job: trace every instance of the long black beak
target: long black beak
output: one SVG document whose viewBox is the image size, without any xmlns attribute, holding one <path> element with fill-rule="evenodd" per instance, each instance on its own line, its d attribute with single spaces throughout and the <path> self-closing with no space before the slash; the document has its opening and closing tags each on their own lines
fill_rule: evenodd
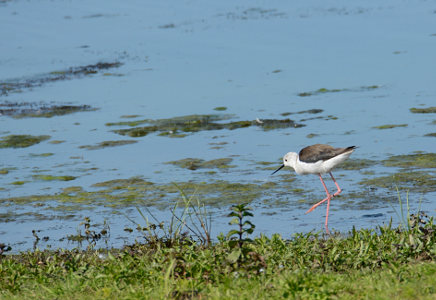
<svg viewBox="0 0 436 300">
<path fill-rule="evenodd" d="M 272 175 L 279 171 L 280 170 L 284 167 L 286 166 L 284 164 L 282 165 L 276 170 L 270 175 Z"/>
</svg>

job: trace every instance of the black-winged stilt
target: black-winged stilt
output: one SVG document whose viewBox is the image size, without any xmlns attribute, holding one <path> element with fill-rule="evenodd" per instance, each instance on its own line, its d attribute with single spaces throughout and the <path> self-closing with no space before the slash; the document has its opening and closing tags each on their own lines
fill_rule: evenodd
<svg viewBox="0 0 436 300">
<path fill-rule="evenodd" d="M 316 144 L 303 148 L 299 153 L 291 152 L 287 153 L 283 158 L 283 164 L 275 171 L 271 174 L 274 174 L 281 169 L 286 166 L 293 168 L 298 175 L 313 174 L 317 174 L 319 177 L 326 192 L 327 197 L 322 200 L 311 207 L 306 213 L 309 213 L 321 204 L 327 201 L 327 207 L 325 225 L 328 234 L 328 221 L 330 200 L 341 193 L 341 189 L 330 171 L 338 165 L 344 162 L 352 153 L 355 150 L 356 146 L 351 146 L 344 148 L 335 148 L 329 145 L 323 144 Z M 330 194 L 323 179 L 321 174 L 324 174 L 329 173 L 337 188 L 337 190 L 334 194 Z"/>
</svg>

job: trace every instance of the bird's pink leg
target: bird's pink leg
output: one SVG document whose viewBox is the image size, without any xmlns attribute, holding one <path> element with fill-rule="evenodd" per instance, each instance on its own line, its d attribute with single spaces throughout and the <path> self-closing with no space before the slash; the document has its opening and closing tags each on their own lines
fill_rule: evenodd
<svg viewBox="0 0 436 300">
<path fill-rule="evenodd" d="M 325 223 L 326 233 L 329 234 L 328 223 L 329 209 L 330 203 L 330 199 L 333 197 L 332 194 L 330 198 L 328 198 L 327 203 L 326 218 Z"/>
<path fill-rule="evenodd" d="M 327 196 L 327 197 L 322 200 L 311 207 L 306 213 L 306 214 L 312 211 L 321 204 L 325 202 L 326 201 L 328 201 L 328 208 L 329 208 L 330 199 L 334 196 L 330 194 L 325 184 L 325 183 L 322 178 L 321 174 L 319 174 L 320 179 L 326 192 Z M 326 222 L 327 224 L 328 216 L 328 209 L 327 210 L 327 218 Z"/>
<path fill-rule="evenodd" d="M 330 171 L 329 173 L 337 188 L 337 193 L 336 191 L 333 195 L 333 197 L 339 195 L 342 191 L 342 190 L 339 186 L 332 174 Z"/>
</svg>

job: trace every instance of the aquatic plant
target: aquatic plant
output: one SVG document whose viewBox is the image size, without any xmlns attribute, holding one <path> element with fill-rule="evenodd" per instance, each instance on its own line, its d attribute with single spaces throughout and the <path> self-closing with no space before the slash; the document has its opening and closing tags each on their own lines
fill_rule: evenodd
<svg viewBox="0 0 436 300">
<path fill-rule="evenodd" d="M 430 107 L 426 108 L 410 108 L 410 112 L 415 113 L 436 113 L 436 107 Z"/>
<path fill-rule="evenodd" d="M 99 143 L 95 145 L 83 145 L 78 147 L 82 149 L 94 150 L 103 149 L 103 148 L 120 146 L 125 145 L 136 143 L 138 142 L 134 140 L 117 140 L 115 141 L 104 141 Z"/>
<path fill-rule="evenodd" d="M 167 245 L 171 245 L 182 244 L 191 240 L 188 234 L 190 234 L 199 242 L 203 245 L 210 245 L 211 241 L 211 217 L 205 206 L 194 193 L 189 198 L 180 187 L 174 184 L 180 193 L 182 201 L 177 200 L 171 210 L 171 218 L 169 224 L 157 219 L 144 202 L 142 207 L 148 214 L 155 223 L 151 223 L 148 218 L 143 212 L 139 206 L 135 207 L 145 223 L 144 227 L 125 214 L 126 218 L 136 225 L 137 230 L 143 233 L 146 241 L 154 244 L 163 242 Z M 183 208 L 180 207 L 183 201 Z M 125 230 L 131 232 L 132 230 Z"/>
<path fill-rule="evenodd" d="M 254 126 L 260 127 L 264 130 L 269 130 L 281 128 L 287 128 L 291 127 L 296 128 L 305 126 L 303 124 L 299 124 L 289 119 L 258 119 L 251 121 L 217 122 L 232 118 L 234 115 L 226 115 L 211 114 L 207 115 L 190 115 L 165 119 L 156 119 L 158 120 L 147 119 L 128 122 L 107 123 L 106 126 L 129 126 L 134 128 L 112 130 L 114 132 L 123 135 L 127 135 L 133 137 L 140 137 L 145 136 L 151 133 L 158 132 L 160 136 L 177 137 L 184 137 L 188 133 L 193 133 L 201 131 L 218 130 L 224 130 L 222 129 L 232 130 Z M 149 126 L 133 127 L 145 123 L 151 124 Z"/>
<path fill-rule="evenodd" d="M 252 240 L 248 238 L 243 238 L 243 235 L 252 234 L 254 230 L 255 226 L 252 222 L 246 219 L 246 217 L 253 217 L 252 208 L 248 206 L 248 204 L 244 203 L 242 204 L 232 205 L 231 208 L 232 212 L 227 215 L 227 217 L 232 217 L 231 222 L 230 220 L 229 225 L 235 225 L 239 228 L 231 230 L 227 233 L 227 239 L 229 239 L 231 247 L 236 244 L 241 248 L 244 242 L 252 242 Z"/>
<path fill-rule="evenodd" d="M 380 88 L 380 86 L 378 85 L 373 85 L 369 86 L 362 86 L 358 88 L 349 88 L 337 89 L 319 88 L 318 90 L 306 92 L 302 92 L 298 94 L 298 96 L 303 97 L 313 96 L 316 95 L 328 93 L 333 93 L 355 91 L 367 91 L 374 90 Z"/>
<path fill-rule="evenodd" d="M 407 124 L 387 124 L 385 125 L 375 126 L 372 128 L 379 129 L 390 129 L 400 127 L 406 127 L 409 125 Z"/>
<path fill-rule="evenodd" d="M 1 138 L 0 143 L 0 148 L 20 148 L 29 147 L 33 145 L 37 144 L 50 138 L 50 136 L 48 135 L 41 135 L 37 136 L 29 135 L 9 135 Z"/>
<path fill-rule="evenodd" d="M 19 92 L 24 89 L 28 89 L 41 86 L 46 83 L 72 79 L 97 73 L 102 70 L 107 70 L 107 69 L 120 67 L 123 64 L 119 62 L 99 62 L 99 63 L 83 66 L 79 66 L 71 67 L 65 70 L 54 71 L 44 74 L 26 78 L 14 79 L 10 79 L 0 83 L 0 96 L 4 95 L 8 95 L 10 93 Z"/>
</svg>

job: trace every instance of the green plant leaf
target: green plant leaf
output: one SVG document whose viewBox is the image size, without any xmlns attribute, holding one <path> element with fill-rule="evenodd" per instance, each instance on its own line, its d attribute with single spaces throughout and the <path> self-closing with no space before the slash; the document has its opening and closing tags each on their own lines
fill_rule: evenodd
<svg viewBox="0 0 436 300">
<path fill-rule="evenodd" d="M 227 238 L 232 236 L 235 235 L 239 235 L 240 232 L 237 230 L 230 230 L 227 234 Z"/>
<path fill-rule="evenodd" d="M 229 263 L 234 263 L 238 261 L 239 257 L 240 257 L 242 252 L 241 253 L 241 249 L 237 248 L 239 249 L 237 249 L 233 251 L 226 257 L 227 261 L 231 262 Z"/>
<path fill-rule="evenodd" d="M 229 225 L 238 224 L 239 224 L 239 220 L 240 222 L 239 218 L 233 218 L 229 223 Z"/>
</svg>

